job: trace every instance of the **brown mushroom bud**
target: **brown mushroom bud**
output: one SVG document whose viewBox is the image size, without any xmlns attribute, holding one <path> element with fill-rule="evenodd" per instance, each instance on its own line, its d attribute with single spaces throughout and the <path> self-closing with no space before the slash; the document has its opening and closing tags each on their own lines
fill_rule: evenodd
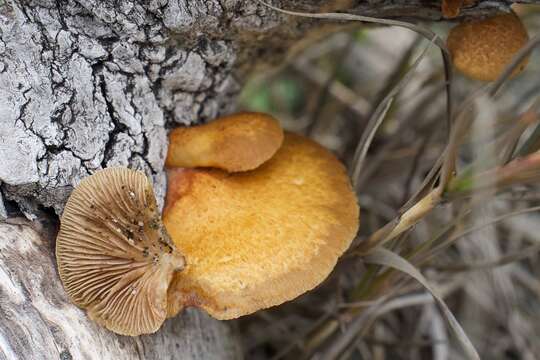
<svg viewBox="0 0 540 360">
<path fill-rule="evenodd" d="M 528 42 L 528 35 L 525 27 L 517 15 L 513 12 L 496 15 L 482 20 L 472 20 L 464 22 L 451 29 L 447 41 L 448 48 L 451 54 L 456 68 L 466 75 L 474 79 L 485 81 L 495 81 L 507 65 L 511 63 L 513 56 Z M 526 58 L 512 74 L 514 76 L 523 71 L 528 61 Z"/>
<path fill-rule="evenodd" d="M 236 172 L 254 169 L 272 157 L 281 145 L 283 138 L 283 132 L 277 120 L 267 114 L 246 112 L 222 117 L 208 124 L 191 127 L 176 128 L 170 134 L 169 138 L 170 142 L 166 162 L 167 167 L 210 167 L 219 168 L 231 172 Z"/>
<path fill-rule="evenodd" d="M 441 10 L 444 18 L 453 18 L 459 15 L 460 10 L 463 4 L 463 0 L 444 0 L 442 1 Z"/>
<path fill-rule="evenodd" d="M 215 169 L 172 169 L 168 170 L 169 186 L 163 220 L 177 247 L 186 257 L 186 269 L 176 275 L 169 289 L 169 315 L 173 316 L 185 306 L 201 307 L 217 319 L 231 319 L 288 301 L 315 287 L 327 277 L 335 265 L 339 256 L 348 248 L 358 229 L 359 208 L 344 167 L 329 151 L 307 138 L 287 133 L 283 145 L 269 161 L 252 171 L 231 174 Z"/>
<path fill-rule="evenodd" d="M 443 16 L 444 17 L 450 19 L 458 16 L 462 7 L 464 6 L 468 6 L 473 4 L 477 1 L 475 0 L 443 0 L 442 2 L 441 9 Z"/>
<path fill-rule="evenodd" d="M 155 332 L 167 317 L 167 291 L 174 274 L 184 267 L 184 259 L 176 250 L 162 224 L 150 181 L 142 172 L 121 168 L 108 168 L 84 179 L 71 194 L 63 213 L 56 245 L 56 253 L 60 277 L 69 296 L 75 304 L 85 309 L 93 320 L 117 333 L 125 335 L 137 335 Z"/>
</svg>

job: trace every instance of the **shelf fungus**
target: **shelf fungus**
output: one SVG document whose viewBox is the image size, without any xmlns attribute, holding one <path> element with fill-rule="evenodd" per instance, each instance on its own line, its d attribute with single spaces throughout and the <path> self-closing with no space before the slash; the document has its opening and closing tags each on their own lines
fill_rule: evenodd
<svg viewBox="0 0 540 360">
<path fill-rule="evenodd" d="M 167 317 L 167 291 L 174 274 L 184 268 L 184 258 L 176 250 L 163 226 L 152 188 L 148 179 L 142 172 L 121 168 L 111 168 L 102 170 L 83 180 L 71 195 L 64 210 L 56 245 L 56 253 L 60 277 L 69 296 L 74 303 L 87 311 L 90 318 L 114 332 L 125 335 L 136 335 L 155 332 Z"/>
<path fill-rule="evenodd" d="M 65 208 L 57 241 L 57 259 L 60 276 L 69 295 L 75 304 L 86 309 L 91 318 L 114 332 L 129 335 L 139 335 L 156 331 L 167 317 L 171 317 L 190 306 L 201 308 L 217 319 L 231 319 L 288 301 L 315 287 L 326 278 L 358 232 L 359 207 L 344 166 L 325 148 L 302 136 L 286 133 L 281 140 L 272 139 L 275 149 L 259 159 L 268 158 L 257 165 L 248 158 L 249 166 L 225 167 L 244 170 L 239 172 L 228 172 L 218 168 L 197 167 L 169 168 L 167 197 L 162 221 L 159 215 L 150 182 L 142 173 L 124 168 L 113 168 L 100 171 L 82 181 L 72 194 Z M 258 134 L 256 143 L 265 144 L 264 136 L 274 137 L 278 132 L 273 130 L 264 135 Z M 244 151 L 250 142 L 239 141 L 234 144 Z M 193 127 L 203 132 L 214 131 L 203 127 Z M 186 141 L 202 135 L 191 134 Z"/>
<path fill-rule="evenodd" d="M 283 132 L 278 122 L 272 117 L 263 113 L 245 112 L 219 118 L 207 124 L 190 127 L 182 127 L 174 129 L 169 136 L 170 142 L 166 163 L 168 167 L 210 167 L 219 168 L 231 172 L 252 170 L 271 158 L 281 145 L 283 138 Z"/>
<path fill-rule="evenodd" d="M 348 248 L 358 229 L 359 208 L 344 167 L 329 151 L 307 138 L 287 133 L 282 146 L 270 160 L 252 171 L 231 174 L 217 169 L 168 169 L 169 185 L 164 213 L 164 223 L 176 246 L 186 257 L 186 268 L 175 277 L 169 289 L 169 315 L 173 316 L 186 306 L 198 306 L 217 319 L 231 319 L 288 301 L 315 287 L 327 277 L 335 265 L 339 256 Z"/>
<path fill-rule="evenodd" d="M 501 75 L 506 66 L 510 64 L 514 56 L 527 42 L 529 37 L 526 28 L 517 15 L 512 13 L 503 13 L 479 20 L 471 20 L 465 21 L 451 29 L 447 40 L 447 44 L 456 68 L 469 77 L 475 79 L 485 81 L 494 81 Z M 529 59 L 525 59 L 513 72 L 512 76 L 519 74 L 526 66 Z"/>
</svg>

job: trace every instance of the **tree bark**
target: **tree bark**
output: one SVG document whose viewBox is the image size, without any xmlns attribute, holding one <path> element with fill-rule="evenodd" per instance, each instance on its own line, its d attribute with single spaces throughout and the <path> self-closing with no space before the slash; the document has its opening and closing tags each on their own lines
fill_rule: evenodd
<svg viewBox="0 0 540 360">
<path fill-rule="evenodd" d="M 25 221 L 18 225 L 0 224 L 0 359 L 63 359 L 205 359 L 237 359 L 241 356 L 230 330 L 225 323 L 213 320 L 203 313 L 195 310 L 188 310 L 176 319 L 168 319 L 158 333 L 137 337 L 130 337 L 115 335 L 90 320 L 84 312 L 71 304 L 64 293 L 56 271 L 53 247 L 54 230 L 43 229 L 43 235 L 37 232 Z"/>
<path fill-rule="evenodd" d="M 143 170 L 152 178 L 158 201 L 162 205 L 165 191 L 164 159 L 167 147 L 167 129 L 182 124 L 187 125 L 207 121 L 234 108 L 234 99 L 240 88 L 244 74 L 255 64 L 254 59 L 278 62 L 293 42 L 321 24 L 315 20 L 294 18 L 274 12 L 256 1 L 238 0 L 0 0 L 0 220 L 7 218 L 4 198 L 17 205 L 28 218 L 35 219 L 42 208 L 50 208 L 59 216 L 71 191 L 81 179 L 102 168 L 120 165 Z M 80 310 L 69 304 L 56 275 L 53 246 L 54 230 L 43 237 L 28 227 L 0 223 L 0 357 L 10 358 L 141 358 L 224 359 L 237 357 L 227 326 L 195 311 L 189 311 L 179 319 L 170 320 L 157 334 L 135 338 L 119 337 L 91 323 Z M 441 20 L 440 1 L 381 0 L 353 1 L 294 0 L 271 3 L 290 9 L 309 11 L 347 10 L 370 16 Z M 510 1 L 481 1 L 462 12 L 462 16 L 473 16 L 507 8 Z"/>
</svg>

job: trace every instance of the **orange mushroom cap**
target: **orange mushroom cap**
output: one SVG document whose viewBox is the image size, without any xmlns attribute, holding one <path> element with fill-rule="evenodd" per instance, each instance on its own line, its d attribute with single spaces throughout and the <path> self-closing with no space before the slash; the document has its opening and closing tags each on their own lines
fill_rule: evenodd
<svg viewBox="0 0 540 360">
<path fill-rule="evenodd" d="M 277 120 L 270 116 L 262 113 L 245 112 L 219 118 L 208 124 L 191 127 L 176 128 L 170 134 L 169 138 L 170 142 L 166 162 L 167 167 L 210 167 L 219 168 L 231 172 L 236 172 L 254 169 L 272 157 L 281 145 L 283 138 L 283 132 Z"/>
<path fill-rule="evenodd" d="M 87 310 L 90 318 L 114 332 L 125 335 L 137 335 L 155 332 L 167 317 L 167 291 L 174 273 L 184 268 L 184 259 L 176 250 L 162 224 L 151 185 L 144 173 L 124 168 L 110 168 L 99 171 L 83 180 L 72 193 L 65 207 L 56 244 L 56 252 L 59 275 L 70 298 L 77 305 Z"/>
<path fill-rule="evenodd" d="M 511 62 L 513 57 L 528 41 L 528 35 L 525 27 L 517 15 L 513 12 L 496 15 L 482 20 L 466 21 L 451 29 L 447 40 L 447 44 L 456 68 L 466 75 L 474 79 L 485 81 L 495 81 L 507 65 Z M 521 72 L 529 60 L 525 59 L 512 75 L 514 76 Z"/>
<path fill-rule="evenodd" d="M 330 152 L 309 139 L 288 133 L 281 148 L 270 160 L 253 171 L 231 174 L 219 170 L 205 169 L 169 169 L 169 187 L 164 214 L 164 223 L 178 249 L 186 256 L 186 269 L 176 275 L 169 289 L 169 316 L 173 316 L 185 306 L 198 306 L 217 319 L 231 319 L 288 301 L 315 287 L 328 276 L 340 255 L 348 248 L 358 229 L 359 208 L 344 167 Z"/>
</svg>

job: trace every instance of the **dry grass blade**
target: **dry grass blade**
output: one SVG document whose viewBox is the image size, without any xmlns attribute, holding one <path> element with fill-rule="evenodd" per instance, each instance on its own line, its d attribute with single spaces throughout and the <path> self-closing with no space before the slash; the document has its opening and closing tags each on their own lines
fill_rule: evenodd
<svg viewBox="0 0 540 360">
<path fill-rule="evenodd" d="M 540 150 L 540 124 L 536 126 L 536 127 L 532 133 L 521 147 L 517 152 L 517 156 L 524 156 L 533 152 Z M 537 98 L 531 106 L 521 117 L 532 117 L 534 122 L 536 122 L 540 116 L 539 108 L 540 106 L 540 98 Z"/>
<path fill-rule="evenodd" d="M 510 217 L 533 212 L 540 211 L 540 206 L 523 209 L 514 211 L 500 216 L 485 222 L 476 226 L 472 227 L 452 236 L 446 240 L 431 249 L 428 255 L 421 261 L 422 263 L 433 258 L 436 254 L 440 253 L 451 245 L 457 240 L 474 232 L 482 229 L 488 226 L 493 225 Z"/>
<path fill-rule="evenodd" d="M 385 313 L 406 307 L 420 305 L 429 303 L 433 301 L 432 297 L 427 294 L 421 294 L 417 295 L 406 295 L 392 300 L 383 305 L 383 301 L 380 299 L 375 302 L 369 309 L 363 312 L 352 321 L 348 326 L 346 330 L 329 348 L 323 355 L 318 358 L 321 360 L 331 360 L 341 358 L 340 357 L 355 340 L 362 331 L 369 327 L 375 318 Z"/>
<path fill-rule="evenodd" d="M 369 120 L 367 125 L 362 134 L 354 154 L 351 176 L 353 188 L 356 189 L 362 168 L 369 148 L 378 129 L 382 123 L 389 109 L 398 93 L 407 85 L 412 78 L 416 69 L 424 57 L 431 46 L 431 42 L 422 52 L 420 56 L 415 61 L 406 74 L 401 79 L 387 94 L 376 107 Z"/>
<path fill-rule="evenodd" d="M 301 347 L 302 341 L 303 338 L 322 324 L 332 316 L 331 312 L 327 312 L 311 325 L 308 329 L 304 331 L 300 334 L 296 336 L 274 356 L 270 360 L 278 360 L 282 359 L 296 347 Z"/>
<path fill-rule="evenodd" d="M 382 305 L 384 301 L 384 297 L 382 297 L 377 300 L 375 304 L 369 307 L 368 311 L 363 312 L 352 321 L 349 325 L 346 332 L 338 339 L 334 342 L 330 348 L 319 358 L 322 360 L 329 360 L 338 359 L 340 356 L 346 349 L 354 340 L 363 328 L 365 328 L 371 317 L 370 313 L 378 309 Z"/>
<path fill-rule="evenodd" d="M 532 152 L 540 150 L 540 124 L 539 124 L 523 145 L 517 152 L 517 156 L 524 156 Z"/>
<path fill-rule="evenodd" d="M 393 299 L 389 300 L 382 305 L 374 312 L 377 317 L 389 312 L 400 309 L 404 307 L 433 303 L 434 299 L 432 295 L 428 293 L 422 293 L 420 294 L 412 294 L 402 295 Z M 439 291 L 439 295 L 443 298 L 446 297 L 455 292 L 463 287 L 464 277 L 457 277 L 446 284 L 443 284 L 438 287 Z"/>
<path fill-rule="evenodd" d="M 409 275 L 415 279 L 425 287 L 433 296 L 437 304 L 440 308 L 448 323 L 455 334 L 467 356 L 470 359 L 481 360 L 472 343 L 462 328 L 437 291 L 433 288 L 431 286 L 427 280 L 417 269 L 406 260 L 397 254 L 381 247 L 373 250 L 365 259 L 365 262 L 390 267 L 396 269 Z"/>
<path fill-rule="evenodd" d="M 510 253 L 493 260 L 481 261 L 470 263 L 446 264 L 438 265 L 440 264 L 433 264 L 432 267 L 439 270 L 456 272 L 465 271 L 472 271 L 492 269 L 498 267 L 504 266 L 520 260 L 526 259 L 537 255 L 540 250 L 540 244 L 536 244 L 524 248 L 518 251 Z"/>
<path fill-rule="evenodd" d="M 540 36 L 536 36 L 527 43 L 514 57 L 512 61 L 505 69 L 498 79 L 493 83 L 489 92 L 489 96 L 495 96 L 501 88 L 509 79 L 514 71 L 531 52 L 538 46 L 540 46 Z"/>
<path fill-rule="evenodd" d="M 501 145 L 506 147 L 501 156 L 501 164 L 506 164 L 512 160 L 521 137 L 528 127 L 532 124 L 536 123 L 539 119 L 538 108 L 540 105 L 540 98 L 537 98 L 529 108 L 522 114 L 520 116 L 517 122 L 514 126 L 504 137 Z M 532 136 L 527 141 L 527 143 L 531 143 L 529 141 Z"/>
<path fill-rule="evenodd" d="M 386 294 L 373 301 L 369 308 L 367 309 L 350 324 L 345 331 L 328 349 L 319 359 L 334 359 L 338 358 L 343 359 L 348 358 L 343 356 L 339 357 L 342 353 L 347 354 L 347 347 L 350 349 L 358 339 L 358 337 L 368 339 L 367 331 L 373 326 L 376 319 L 390 312 L 407 307 L 432 304 L 434 300 L 433 295 L 421 293 L 423 294 L 407 294 L 387 300 L 392 295 Z M 440 294 L 445 297 L 462 287 L 463 283 L 462 278 L 458 278 L 440 287 Z"/>
<path fill-rule="evenodd" d="M 367 254 L 374 250 L 376 246 L 381 245 L 395 238 L 408 230 L 426 216 L 440 201 L 442 192 L 440 187 L 437 187 L 421 199 L 405 212 L 372 234 L 368 239 L 361 243 L 353 250 L 363 255 Z"/>
<path fill-rule="evenodd" d="M 405 232 L 418 222 L 434 209 L 435 206 L 440 203 L 442 196 L 453 178 L 454 178 L 459 149 L 463 143 L 464 139 L 467 134 L 474 119 L 471 115 L 474 105 L 491 103 L 491 99 L 487 94 L 488 88 L 484 87 L 464 102 L 451 130 L 447 145 L 441 156 L 426 178 L 420 189 L 404 207 L 400 211 L 400 215 L 374 233 L 356 249 L 360 253 L 367 254 L 378 245 L 381 245 Z M 438 175 L 439 183 L 435 188 L 430 188 L 435 182 Z M 419 194 L 425 194 L 422 198 L 417 199 Z"/>
<path fill-rule="evenodd" d="M 454 179 L 449 185 L 449 192 L 447 199 L 455 199 L 467 197 L 474 195 L 478 197 L 494 191 L 499 191 L 514 185 L 523 185 L 528 184 L 533 185 L 540 181 L 540 152 L 536 152 L 524 157 L 515 159 L 505 165 L 492 168 L 478 173 L 470 172 L 465 173 L 462 177 Z"/>
<path fill-rule="evenodd" d="M 294 16 L 321 19 L 343 21 L 355 21 L 373 23 L 392 26 L 402 27 L 417 33 L 436 45 L 440 49 L 443 60 L 445 75 L 447 94 L 447 124 L 451 124 L 453 104 L 452 103 L 452 94 L 453 72 L 451 57 L 444 40 L 431 30 L 418 25 L 402 21 L 387 19 L 376 18 L 352 14 L 342 13 L 310 13 L 291 11 L 278 8 L 261 0 L 257 0 L 263 5 L 281 13 Z"/>
<path fill-rule="evenodd" d="M 308 136 L 312 136 L 318 124 L 326 99 L 330 92 L 331 85 L 337 82 L 336 78 L 338 74 L 338 70 L 342 67 L 344 62 L 354 43 L 354 39 L 351 35 L 343 48 L 339 50 L 338 61 L 333 65 L 331 70 L 324 80 L 317 94 L 311 101 L 313 108 L 309 115 L 309 124 L 304 130 Z M 301 67 L 306 66 L 303 63 Z"/>
<path fill-rule="evenodd" d="M 420 44 L 422 43 L 423 39 L 421 36 L 416 36 L 415 38 L 398 60 L 393 68 L 389 72 L 389 74 L 380 90 L 378 90 L 374 97 L 372 103 L 377 104 L 381 103 L 387 95 L 396 85 L 410 66 L 411 60 Z M 372 113 L 376 109 L 372 109 L 370 115 L 371 118 Z"/>
<path fill-rule="evenodd" d="M 478 108 L 482 104 L 490 101 L 486 94 L 487 88 L 483 86 L 477 93 L 473 94 L 460 106 L 461 110 L 456 117 L 455 123 L 452 129 L 449 140 L 444 152 L 440 176 L 440 182 L 439 187 L 441 191 L 445 190 L 455 174 L 456 168 L 456 163 L 458 156 L 459 149 L 462 144 L 467 133 L 474 120 L 474 116 L 471 116 L 471 112 L 477 116 L 478 112 L 473 111 Z"/>
<path fill-rule="evenodd" d="M 413 161 L 408 173 L 404 187 L 404 190 L 401 203 L 405 203 L 409 198 L 412 191 L 412 185 L 415 174 L 421 162 L 422 157 L 425 153 L 429 143 L 435 131 L 432 131 L 426 135 L 420 142 L 420 146 L 413 159 Z"/>
<path fill-rule="evenodd" d="M 398 135 L 409 129 L 416 120 L 425 116 L 424 110 L 429 108 L 429 105 L 440 95 L 439 93 L 444 90 L 444 86 L 438 86 L 421 100 L 405 118 L 404 120 L 399 121 L 399 123 L 387 140 L 385 144 L 382 144 L 378 151 L 370 156 L 370 161 L 366 163 L 363 167 L 357 182 L 357 188 L 362 188 L 378 170 L 382 167 L 384 159 L 388 157 L 395 148 L 401 144 L 403 139 Z M 428 144 L 429 140 L 435 132 L 439 131 L 439 127 L 434 125 L 438 120 L 438 116 L 432 116 L 432 119 L 426 123 L 426 125 L 421 127 L 421 132 L 428 131 L 428 134 L 422 143 Z M 422 157 L 419 153 L 417 157 Z M 408 196 L 404 201 L 410 198 Z"/>
<path fill-rule="evenodd" d="M 448 185 L 454 177 L 457 157 L 459 149 L 472 122 L 470 115 L 470 111 L 473 104 L 490 101 L 485 94 L 485 88 L 480 93 L 465 102 L 451 131 L 449 140 L 443 153 L 431 173 L 435 175 L 434 169 L 440 167 L 439 181 L 438 185 L 421 198 L 415 202 L 409 201 L 401 210 L 399 216 L 375 232 L 365 241 L 358 246 L 356 250 L 361 253 L 367 254 L 376 246 L 381 245 L 405 232 L 421 220 L 429 213 L 440 203 L 442 196 Z M 433 183 L 427 180 L 422 186 L 420 191 L 423 193 L 426 187 Z M 435 177 L 428 176 L 428 179 L 435 181 Z M 417 194 L 412 197 L 416 198 Z"/>
</svg>

